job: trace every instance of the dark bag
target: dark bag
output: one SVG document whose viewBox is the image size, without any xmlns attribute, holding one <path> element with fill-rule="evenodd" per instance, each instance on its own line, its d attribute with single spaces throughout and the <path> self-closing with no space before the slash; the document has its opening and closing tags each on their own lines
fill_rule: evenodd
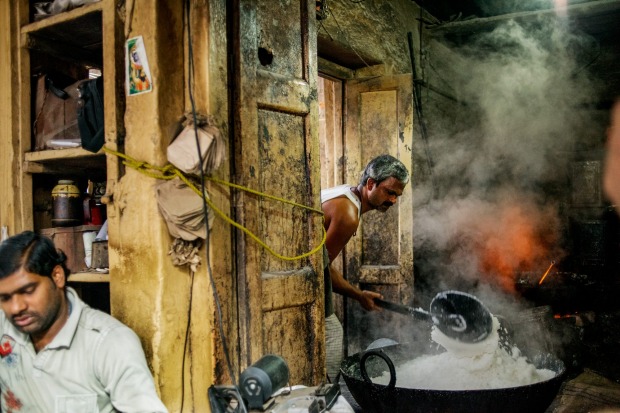
<svg viewBox="0 0 620 413">
<path fill-rule="evenodd" d="M 80 94 L 80 105 L 77 115 L 77 119 L 82 147 L 87 150 L 95 153 L 99 151 L 104 144 L 104 122 L 103 99 L 103 80 L 101 76 L 97 78 L 84 81 L 78 86 Z"/>
</svg>

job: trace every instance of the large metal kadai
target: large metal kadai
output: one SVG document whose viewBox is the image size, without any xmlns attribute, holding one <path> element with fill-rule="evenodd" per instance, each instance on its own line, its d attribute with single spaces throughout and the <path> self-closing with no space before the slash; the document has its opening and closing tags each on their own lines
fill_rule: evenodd
<svg viewBox="0 0 620 413">
<path fill-rule="evenodd" d="M 426 353 L 409 345 L 396 345 L 385 348 L 358 353 L 345 359 L 341 366 L 341 373 L 351 394 L 364 413 L 526 413 L 544 413 L 555 397 L 567 371 L 563 362 L 551 354 L 541 354 L 529 359 L 538 368 L 544 368 L 556 371 L 557 375 L 548 380 L 529 385 L 506 388 L 471 390 L 437 390 L 400 388 L 395 386 L 396 380 L 395 367 Z M 390 383 L 386 385 L 373 383 L 369 377 L 376 377 L 389 370 L 391 375 Z"/>
</svg>

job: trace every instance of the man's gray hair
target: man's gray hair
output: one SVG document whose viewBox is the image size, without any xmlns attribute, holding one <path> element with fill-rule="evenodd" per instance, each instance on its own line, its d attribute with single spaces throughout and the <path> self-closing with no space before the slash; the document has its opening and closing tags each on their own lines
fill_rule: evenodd
<svg viewBox="0 0 620 413">
<path fill-rule="evenodd" d="M 361 185 L 365 185 L 370 177 L 378 184 L 388 178 L 393 177 L 402 183 L 407 184 L 410 178 L 408 170 L 401 161 L 390 155 L 384 154 L 372 159 L 367 165 L 361 177 L 360 182 Z"/>
</svg>

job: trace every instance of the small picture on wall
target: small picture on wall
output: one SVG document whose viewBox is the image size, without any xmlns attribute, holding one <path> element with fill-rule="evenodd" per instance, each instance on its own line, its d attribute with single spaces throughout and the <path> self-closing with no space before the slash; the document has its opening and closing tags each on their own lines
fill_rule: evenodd
<svg viewBox="0 0 620 413">
<path fill-rule="evenodd" d="M 128 95 L 135 95 L 152 91 L 152 80 L 142 36 L 127 39 L 125 52 L 126 58 L 126 68 L 127 72 L 126 81 Z"/>
</svg>

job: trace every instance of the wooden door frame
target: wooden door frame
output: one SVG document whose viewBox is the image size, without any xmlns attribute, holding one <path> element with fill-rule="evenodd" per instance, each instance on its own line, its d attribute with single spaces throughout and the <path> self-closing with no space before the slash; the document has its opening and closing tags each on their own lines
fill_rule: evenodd
<svg viewBox="0 0 620 413">
<path fill-rule="evenodd" d="M 299 7 L 290 7 L 289 21 L 283 18 L 278 21 L 295 29 L 286 33 L 289 37 L 274 32 L 276 26 L 261 26 L 265 3 L 253 0 L 236 0 L 232 8 L 232 45 L 233 69 L 231 84 L 235 88 L 231 103 L 234 128 L 232 162 L 235 182 L 249 188 L 319 209 L 320 189 L 318 135 L 316 126 L 318 119 L 318 103 L 316 97 L 316 35 L 315 4 L 309 0 L 299 0 Z M 235 235 L 236 272 L 238 303 L 239 357 L 241 369 L 255 362 L 267 352 L 276 352 L 288 362 L 293 382 L 309 385 L 317 384 L 324 379 L 324 341 L 322 256 L 320 252 L 294 262 L 276 259 L 246 233 L 237 231 Z M 236 191 L 233 203 L 233 214 L 238 222 L 279 253 L 290 257 L 297 248 L 306 252 L 320 244 L 322 232 L 322 216 L 315 212 L 301 212 L 273 206 L 273 202 L 256 194 Z M 284 231 L 296 230 L 289 239 L 284 239 Z M 294 332 L 286 322 L 299 323 Z M 294 130 L 299 140 L 289 139 Z M 285 38 L 291 41 L 287 48 L 283 42 Z"/>
</svg>

